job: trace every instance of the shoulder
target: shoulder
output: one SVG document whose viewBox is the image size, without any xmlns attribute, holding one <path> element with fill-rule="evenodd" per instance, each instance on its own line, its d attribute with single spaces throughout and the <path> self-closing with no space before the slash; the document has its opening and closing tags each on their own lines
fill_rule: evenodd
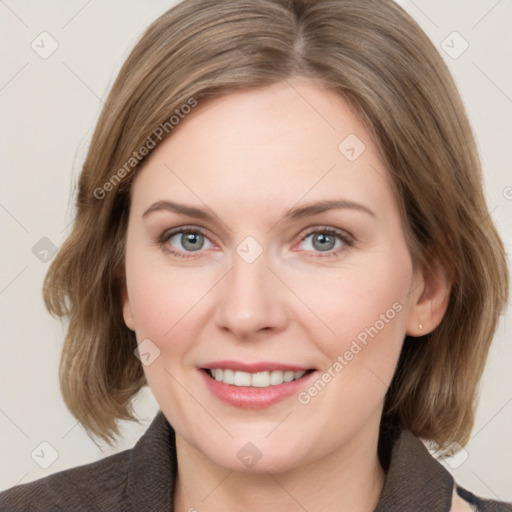
<svg viewBox="0 0 512 512">
<path fill-rule="evenodd" d="M 512 503 L 500 502 L 481 498 L 473 494 L 460 486 L 456 485 L 454 489 L 453 496 L 452 507 L 451 512 L 464 512 L 468 511 L 470 512 L 474 511 L 481 512 L 512 512 Z"/>
<path fill-rule="evenodd" d="M 55 511 L 92 512 L 96 511 L 121 512 L 141 511 L 156 512 L 172 509 L 172 495 L 177 468 L 174 431 L 160 410 L 146 431 L 133 448 L 107 457 L 102 460 L 59 472 L 29 483 L 17 486 L 0 493 L 0 512 L 51 512 Z"/>
<path fill-rule="evenodd" d="M 381 461 L 386 471 L 386 478 L 382 494 L 376 512 L 387 512 L 391 510 L 444 510 L 454 512 L 512 512 L 512 504 L 485 499 L 478 497 L 457 485 L 452 475 L 429 451 L 423 442 L 409 431 L 393 428 L 383 429 L 379 445 Z"/>
<path fill-rule="evenodd" d="M 125 490 L 131 450 L 127 450 L 98 461 L 55 473 L 35 481 L 13 487 L 0 494 L 0 512 L 15 511 L 72 511 L 121 510 L 129 507 L 119 508 L 125 500 Z"/>
</svg>

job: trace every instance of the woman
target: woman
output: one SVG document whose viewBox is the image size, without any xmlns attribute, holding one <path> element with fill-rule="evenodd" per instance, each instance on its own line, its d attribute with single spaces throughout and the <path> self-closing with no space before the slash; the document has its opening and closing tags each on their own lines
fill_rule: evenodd
<svg viewBox="0 0 512 512">
<path fill-rule="evenodd" d="M 131 399 L 147 383 L 162 409 L 134 449 L 9 490 L 0 495 L 0 510 L 316 510 L 385 511 L 512 510 L 511 505 L 478 498 L 456 484 L 451 476 L 428 452 L 419 438 L 435 443 L 441 449 L 467 442 L 473 425 L 475 392 L 509 288 L 505 253 L 484 201 L 478 157 L 462 103 L 441 57 L 417 25 L 392 1 L 185 0 L 152 24 L 127 59 L 106 102 L 81 173 L 74 229 L 52 264 L 45 283 L 45 299 L 50 312 L 70 320 L 61 362 L 61 386 L 67 406 L 92 435 L 111 442 L 117 433 L 117 419 L 132 419 Z"/>
</svg>

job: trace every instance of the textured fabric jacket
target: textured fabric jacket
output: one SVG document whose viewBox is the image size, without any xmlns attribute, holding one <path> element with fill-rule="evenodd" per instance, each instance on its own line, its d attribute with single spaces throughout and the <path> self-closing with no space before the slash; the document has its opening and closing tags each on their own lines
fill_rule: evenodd
<svg viewBox="0 0 512 512">
<path fill-rule="evenodd" d="M 56 473 L 35 481 L 17 486 L 0 493 L 0 512 L 50 511 L 153 512 L 169 512 L 173 510 L 172 498 L 177 466 L 174 431 L 160 410 L 152 423 L 133 448 L 92 463 Z M 448 512 L 451 508 L 454 479 L 438 461 L 433 458 L 420 440 L 406 430 L 387 436 L 381 444 L 379 453 L 387 474 L 381 497 L 375 512 Z M 512 512 L 512 505 L 481 499 L 458 487 L 459 494 L 475 506 L 475 510 L 494 512 Z"/>
</svg>

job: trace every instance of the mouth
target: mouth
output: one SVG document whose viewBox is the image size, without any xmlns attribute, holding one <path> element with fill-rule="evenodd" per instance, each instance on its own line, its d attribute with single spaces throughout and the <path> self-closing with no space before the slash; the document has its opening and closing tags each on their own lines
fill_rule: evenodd
<svg viewBox="0 0 512 512">
<path fill-rule="evenodd" d="M 267 388 L 273 386 L 278 386 L 283 384 L 300 380 L 306 375 L 314 371 L 313 369 L 296 371 L 290 370 L 273 370 L 254 372 L 253 373 L 244 371 L 221 368 L 203 368 L 202 370 L 212 379 L 225 384 L 240 387 Z"/>
<path fill-rule="evenodd" d="M 288 365 L 268 363 L 247 364 L 225 361 L 210 364 L 206 367 L 198 368 L 205 384 L 210 393 L 216 398 L 237 408 L 250 409 L 262 409 L 296 395 L 307 386 L 317 373 L 316 369 Z"/>
</svg>

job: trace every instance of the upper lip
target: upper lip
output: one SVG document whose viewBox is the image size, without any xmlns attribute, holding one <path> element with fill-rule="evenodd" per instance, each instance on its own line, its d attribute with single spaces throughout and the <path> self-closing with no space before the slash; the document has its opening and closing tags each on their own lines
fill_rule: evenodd
<svg viewBox="0 0 512 512">
<path fill-rule="evenodd" d="M 285 371 L 306 371 L 313 368 L 297 365 L 274 362 L 268 362 L 264 361 L 260 362 L 248 363 L 230 360 L 224 360 L 222 361 L 214 361 L 201 366 L 202 369 L 227 369 L 235 371 L 242 371 L 250 373 L 254 373 L 266 371 L 272 371 L 276 370 Z"/>
</svg>

